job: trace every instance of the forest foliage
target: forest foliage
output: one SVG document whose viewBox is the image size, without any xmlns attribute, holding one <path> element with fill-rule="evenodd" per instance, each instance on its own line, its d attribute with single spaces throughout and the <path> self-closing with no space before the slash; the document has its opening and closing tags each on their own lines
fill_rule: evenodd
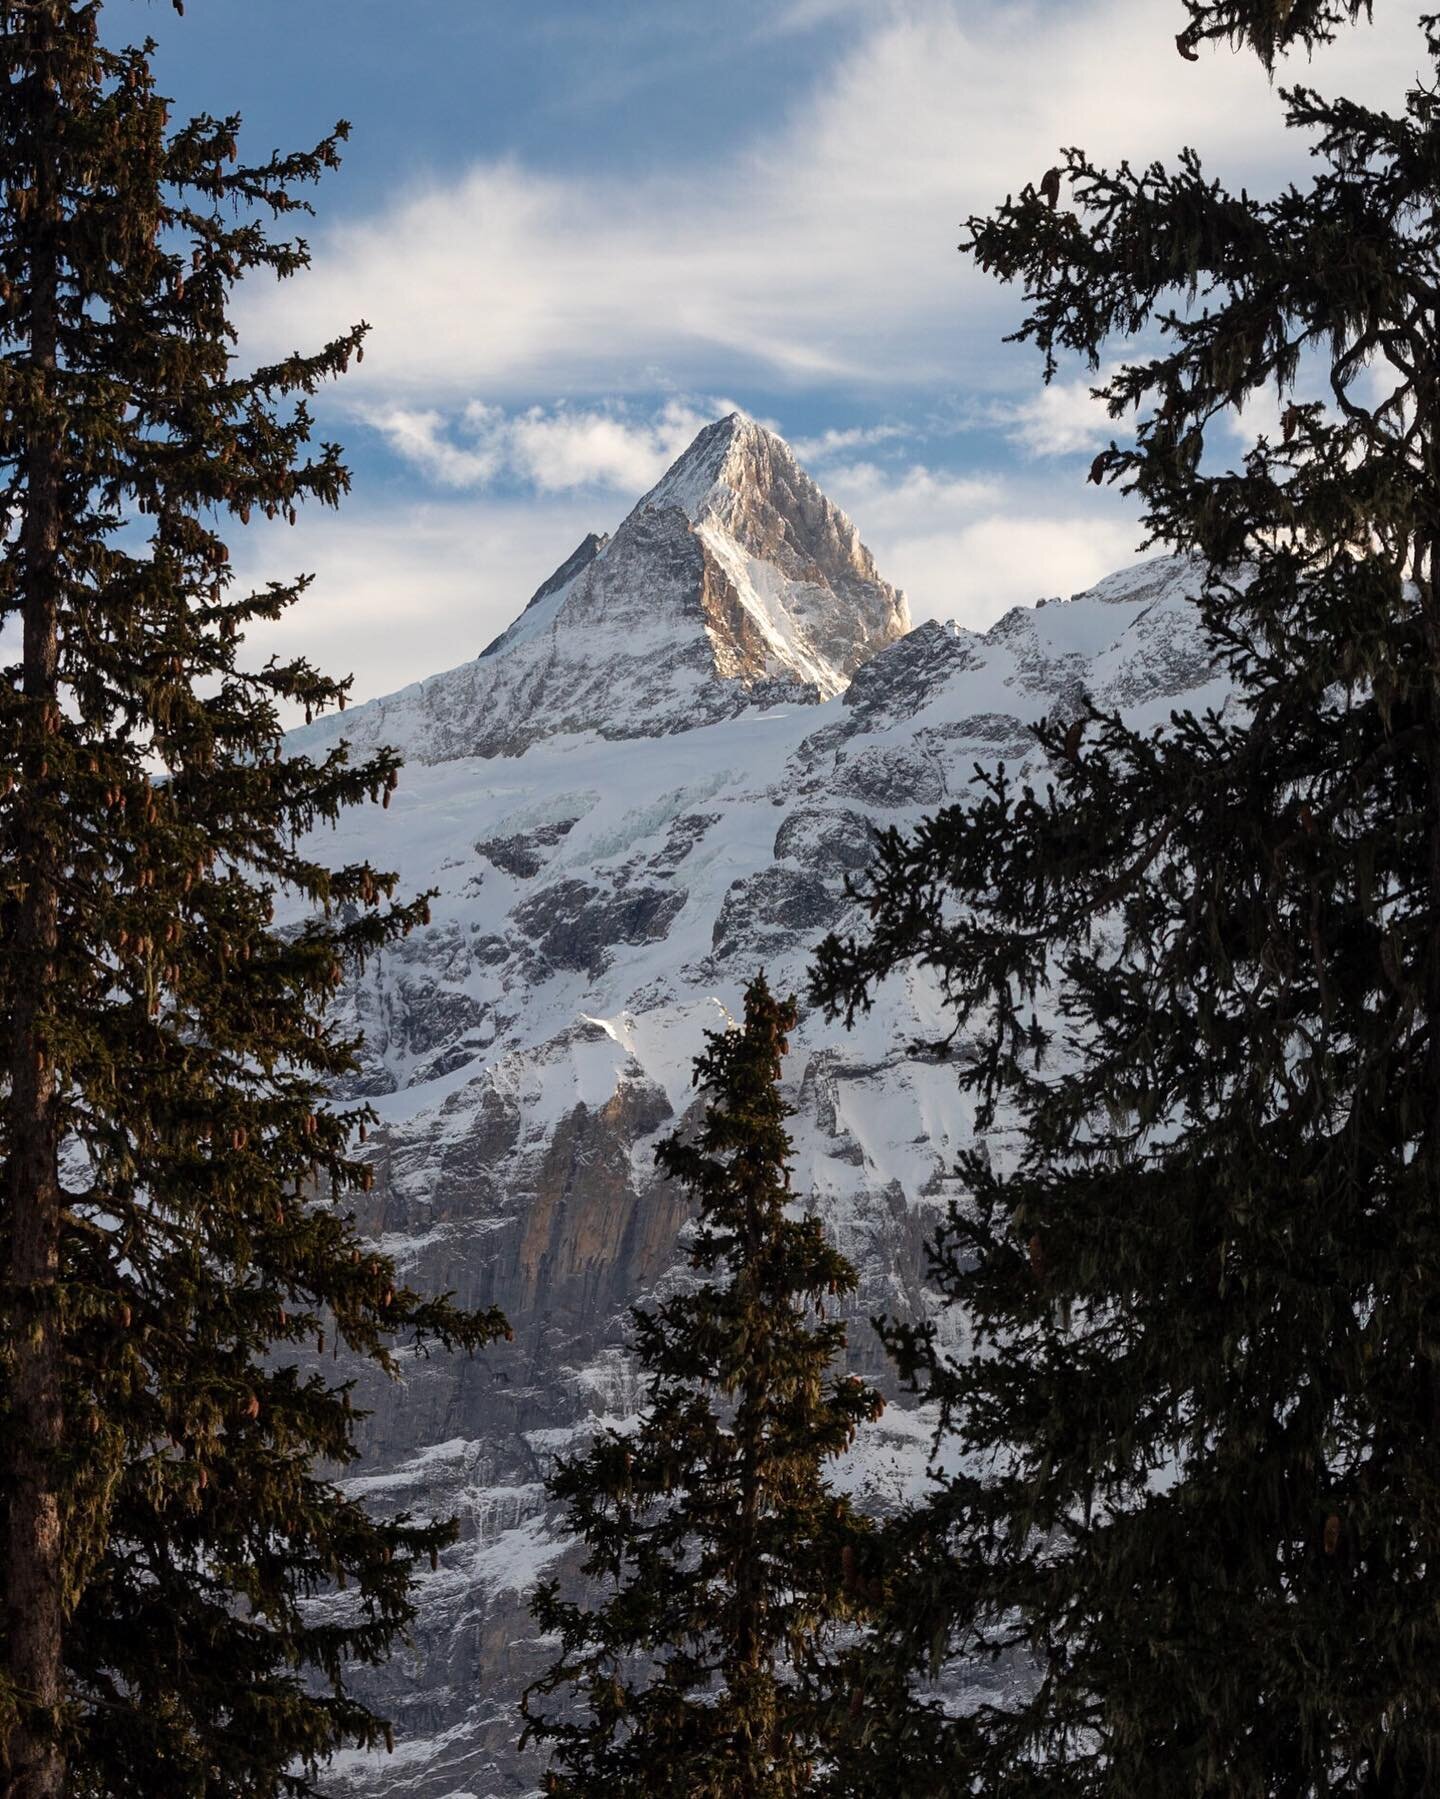
<svg viewBox="0 0 1440 1799">
<path fill-rule="evenodd" d="M 375 1518 L 336 1484 L 356 1440 L 350 1378 L 318 1361 L 328 1343 L 385 1369 L 425 1345 L 479 1346 L 505 1327 L 408 1288 L 350 1215 L 374 1173 L 357 1142 L 371 1114 L 329 1097 L 355 1057 L 332 1003 L 347 973 L 426 917 L 425 897 L 397 901 L 393 874 L 318 861 L 306 833 L 347 807 L 387 798 L 399 775 L 394 755 L 306 757 L 284 743 L 281 709 L 342 706 L 347 688 L 300 658 L 247 659 L 245 633 L 300 600 L 306 580 L 248 590 L 234 580 L 226 530 L 341 500 L 348 478 L 337 446 L 312 442 L 311 394 L 362 355 L 365 326 L 248 372 L 238 357 L 230 304 L 239 279 L 303 271 L 305 188 L 338 165 L 344 125 L 308 152 L 245 160 L 235 117 L 172 123 L 145 46 L 108 49 L 92 0 L 0 0 L 0 506 L 11 523 L 0 565 L 0 622 L 18 655 L 0 687 L 0 1004 L 4 1019 L 0 1207 L 0 1593 L 0 1764 L 9 1798 L 311 1793 L 316 1770 L 339 1745 L 382 1743 L 389 1727 L 347 1690 L 346 1667 L 383 1658 L 411 1619 L 413 1575 L 449 1537 L 444 1522 Z M 350 1582 L 345 1608 L 313 1601 Z"/>
</svg>

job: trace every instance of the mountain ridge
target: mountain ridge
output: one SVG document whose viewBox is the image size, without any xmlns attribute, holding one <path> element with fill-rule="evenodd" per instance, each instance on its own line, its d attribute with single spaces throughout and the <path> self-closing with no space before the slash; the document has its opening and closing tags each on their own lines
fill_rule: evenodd
<svg viewBox="0 0 1440 1799">
<path fill-rule="evenodd" d="M 609 533 L 589 532 L 572 554 L 542 583 L 527 602 L 524 611 L 528 612 L 563 587 L 593 561 L 610 541 Z M 480 659 L 485 659 L 501 650 L 516 620 L 496 637 L 480 652 Z"/>
</svg>

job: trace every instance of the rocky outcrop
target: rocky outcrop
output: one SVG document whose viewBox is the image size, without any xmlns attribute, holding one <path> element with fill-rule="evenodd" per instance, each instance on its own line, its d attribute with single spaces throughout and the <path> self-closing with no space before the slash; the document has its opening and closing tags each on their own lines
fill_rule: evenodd
<svg viewBox="0 0 1440 1799">
<path fill-rule="evenodd" d="M 518 906 L 511 915 L 517 928 L 533 943 L 536 956 L 531 968 L 539 975 L 552 969 L 582 971 L 594 977 L 606 970 L 617 947 L 661 941 L 687 897 L 683 889 L 661 885 L 642 885 L 629 881 L 613 886 L 598 886 L 571 878 L 546 887 Z"/>
</svg>

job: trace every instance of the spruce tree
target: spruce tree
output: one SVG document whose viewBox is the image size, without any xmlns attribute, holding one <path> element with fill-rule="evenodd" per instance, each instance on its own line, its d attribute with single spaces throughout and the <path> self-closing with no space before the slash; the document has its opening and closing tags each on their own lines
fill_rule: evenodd
<svg viewBox="0 0 1440 1799">
<path fill-rule="evenodd" d="M 976 1353 L 956 1363 L 921 1329 L 888 1332 L 902 1366 L 942 1406 L 951 1474 L 895 1538 L 898 1573 L 848 1767 L 852 1790 L 1003 1795 L 1412 1795 L 1440 1787 L 1440 734 L 1440 86 L 1433 66 L 1393 115 L 1296 87 L 1281 93 L 1289 123 L 1313 141 L 1311 178 L 1268 199 L 1225 190 L 1185 151 L 1174 167 L 1099 169 L 1080 151 L 968 231 L 982 268 L 1024 287 L 1029 309 L 1019 332 L 1055 367 L 1133 346 L 1102 397 L 1137 429 L 1090 470 L 1138 495 L 1153 539 L 1194 559 L 1213 656 L 1233 687 L 1230 703 L 1142 732 L 1094 706 L 1037 733 L 1049 772 L 1030 786 L 1002 768 L 910 835 L 890 832 L 861 888 L 874 920 L 864 935 L 824 946 L 816 995 L 851 1016 L 889 973 L 919 960 L 944 983 L 982 1136 L 999 1123 L 1017 1133 L 962 1158 L 962 1194 L 933 1250 L 937 1284 L 968 1316 Z M 1011 1670 L 955 1716 L 913 1690 L 918 1678 L 995 1658 Z M 1281 422 L 1241 458 L 1226 441 L 1237 407 L 1268 391 Z M 1240 31 L 1291 8 L 1192 6 Z M 1425 19 L 1430 63 L 1440 66 L 1440 17 Z"/>
<path fill-rule="evenodd" d="M 306 396 L 361 355 L 364 326 L 257 370 L 238 362 L 228 311 L 233 284 L 250 270 L 288 277 L 306 265 L 305 245 L 266 233 L 303 207 L 302 187 L 336 164 L 343 126 L 310 153 L 240 161 L 236 119 L 199 118 L 172 130 L 143 48 L 103 48 L 95 0 L 0 0 L 0 625 L 13 660 L 0 683 L 0 1101 L 0 1789 L 10 1798 L 311 1793 L 317 1765 L 341 1743 L 376 1744 L 387 1727 L 344 1688 L 346 1664 L 380 1659 L 410 1618 L 413 1570 L 447 1539 L 443 1525 L 372 1520 L 323 1473 L 354 1455 L 349 1387 L 310 1359 L 329 1342 L 389 1368 L 395 1343 L 480 1344 L 503 1326 L 409 1291 L 354 1230 L 346 1200 L 373 1177 L 353 1141 L 367 1114 L 324 1099 L 354 1054 L 326 1007 L 349 967 L 423 918 L 424 902 L 392 903 L 393 878 L 363 865 L 328 868 L 306 844 L 310 827 L 395 786 L 396 758 L 287 753 L 279 708 L 343 705 L 346 686 L 298 659 L 244 660 L 246 626 L 281 615 L 306 585 L 234 586 L 223 526 L 338 501 L 348 481 L 336 446 L 312 448 Z M 307 1601 L 349 1581 L 348 1600 L 316 1610 Z"/>
<path fill-rule="evenodd" d="M 746 989 L 744 1026 L 711 1033 L 694 1075 L 707 1096 L 703 1124 L 692 1141 L 679 1132 L 660 1145 L 657 1160 L 694 1198 L 699 1209 L 689 1261 L 701 1284 L 634 1316 L 635 1353 L 649 1377 L 644 1418 L 633 1433 L 608 1429 L 583 1456 L 559 1462 L 549 1492 L 569 1508 L 569 1527 L 587 1546 L 584 1574 L 612 1590 L 598 1610 L 565 1601 L 553 1581 L 541 1587 L 533 1607 L 541 1628 L 559 1637 L 560 1659 L 525 1695 L 526 1735 L 556 1746 L 545 1790 L 553 1795 L 653 1799 L 774 1799 L 819 1790 L 826 1757 L 824 1728 L 844 1622 L 860 1617 L 873 1594 L 867 1526 L 826 1484 L 825 1464 L 841 1454 L 883 1403 L 859 1378 L 831 1374 L 845 1341 L 845 1324 L 825 1310 L 854 1290 L 856 1275 L 813 1216 L 791 1217 L 790 1148 L 779 1081 L 796 1007 L 773 998 L 762 974 Z M 548 1702 L 574 1688 L 579 1714 Z"/>
<path fill-rule="evenodd" d="M 1373 16 L 1373 0 L 1184 0 L 1189 23 L 1177 38 L 1177 47 L 1187 60 L 1198 61 L 1201 46 L 1219 41 L 1251 46 L 1267 69 L 1273 71 L 1277 57 L 1293 48 L 1313 49 L 1317 44 L 1333 42 L 1340 25 Z"/>
</svg>

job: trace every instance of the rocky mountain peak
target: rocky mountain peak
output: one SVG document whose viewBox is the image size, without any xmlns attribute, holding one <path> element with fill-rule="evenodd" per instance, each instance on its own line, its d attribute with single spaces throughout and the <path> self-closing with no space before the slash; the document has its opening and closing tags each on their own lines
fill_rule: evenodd
<svg viewBox="0 0 1440 1799">
<path fill-rule="evenodd" d="M 639 503 L 639 508 L 679 506 L 694 523 L 699 523 L 718 493 L 757 483 L 761 479 L 760 452 L 764 440 L 770 439 L 789 455 L 783 441 L 740 412 L 734 412 L 706 426 Z"/>
<path fill-rule="evenodd" d="M 788 443 L 756 421 L 737 411 L 705 428 L 636 507 L 604 550 L 619 565 L 633 567 L 635 545 L 687 538 L 700 547 L 704 575 L 685 616 L 688 627 L 700 624 L 708 637 L 715 676 L 751 689 L 777 680 L 798 684 L 822 700 L 842 691 L 857 669 L 879 650 L 905 634 L 910 624 L 905 596 L 883 580 L 853 524 L 801 467 Z M 585 612 L 585 596 L 578 594 L 568 616 L 576 623 Z"/>
<path fill-rule="evenodd" d="M 678 506 L 693 525 L 732 512 L 735 498 L 763 496 L 777 480 L 802 483 L 819 493 L 784 439 L 742 412 L 733 412 L 705 428 L 644 496 L 640 506 Z"/>
<path fill-rule="evenodd" d="M 840 691 L 853 672 L 878 649 L 910 628 L 905 596 L 884 582 L 850 518 L 827 498 L 781 437 L 738 411 L 706 428 L 640 504 L 641 508 L 678 506 L 723 559 L 727 539 L 745 555 L 776 568 L 796 586 L 829 588 L 841 603 L 804 623 L 819 627 L 822 654 L 832 664 L 832 679 L 818 678 L 827 693 Z"/>
<path fill-rule="evenodd" d="M 672 735 L 760 706 L 815 703 L 841 693 L 858 668 L 910 628 L 905 596 L 882 579 L 850 520 L 826 498 L 781 438 L 738 412 L 707 426 L 610 537 L 591 533 L 538 589 L 513 622 L 475 661 L 311 729 L 310 741 L 389 742 L 415 761 L 430 763 L 470 756 L 514 756 L 546 737 L 588 732 L 609 738 Z"/>
</svg>

